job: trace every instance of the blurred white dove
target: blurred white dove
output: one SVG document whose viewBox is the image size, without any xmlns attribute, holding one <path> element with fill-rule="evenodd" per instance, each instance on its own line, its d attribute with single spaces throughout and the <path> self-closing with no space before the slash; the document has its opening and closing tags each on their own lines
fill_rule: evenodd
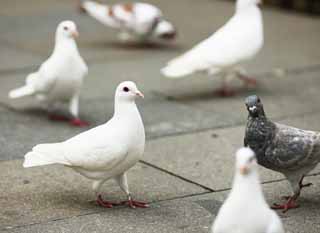
<svg viewBox="0 0 320 233">
<path fill-rule="evenodd" d="M 101 23 L 105 25 L 120 31 L 119 39 L 123 41 L 137 40 L 144 41 L 151 39 L 155 39 L 170 40 L 175 38 L 176 34 L 176 29 L 169 21 L 165 20 L 161 11 L 155 6 L 150 4 L 137 2 L 135 3 L 126 3 L 111 5 L 106 5 L 98 3 L 94 1 L 86 0 L 79 0 L 80 8 L 82 10 Z"/>
<path fill-rule="evenodd" d="M 144 126 L 138 109 L 135 103 L 135 99 L 143 96 L 134 83 L 127 81 L 118 85 L 115 95 L 114 115 L 107 123 L 80 134 L 64 142 L 49 144 L 41 144 L 34 147 L 33 150 L 25 155 L 24 167 L 29 167 L 53 164 L 61 164 L 74 169 L 75 171 L 88 178 L 93 180 L 93 189 L 97 196 L 97 203 L 104 207 L 111 208 L 114 203 L 103 200 L 100 192 L 100 188 L 103 183 L 109 179 L 114 178 L 128 197 L 128 201 L 124 202 L 131 207 L 147 207 L 147 204 L 133 200 L 129 191 L 126 172 L 139 161 L 143 154 L 145 145 L 145 135 Z"/>
<path fill-rule="evenodd" d="M 79 119 L 79 98 L 84 76 L 89 72 L 86 64 L 80 55 L 74 38 L 78 36 L 77 28 L 74 22 L 70 21 L 62 21 L 57 28 L 55 38 L 55 46 L 52 54 L 40 67 L 38 71 L 27 76 L 25 86 L 14 90 L 10 91 L 9 96 L 11 98 L 18 98 L 26 96 L 33 96 L 38 100 L 48 106 L 49 111 L 53 109 L 57 103 L 69 102 L 69 110 L 72 115 L 73 119 L 68 119 L 65 117 L 52 114 L 49 116 L 54 120 L 70 120 L 70 123 L 77 126 L 85 126 L 88 124 Z"/>
<path fill-rule="evenodd" d="M 235 175 L 231 192 L 219 211 L 212 228 L 212 233 L 284 233 L 282 222 L 276 212 L 270 209 L 265 200 L 259 179 L 256 159 L 253 151 L 248 148 L 241 148 L 236 155 Z"/>
<path fill-rule="evenodd" d="M 237 0 L 235 13 L 231 19 L 222 27 L 211 36 L 184 54 L 170 61 L 161 71 L 166 77 L 173 78 L 180 78 L 198 72 L 203 71 L 211 75 L 221 74 L 223 78 L 223 86 L 217 93 L 224 96 L 234 95 L 234 91 L 228 85 L 232 78 L 237 77 L 244 81 L 247 85 L 256 85 L 256 80 L 246 76 L 244 70 L 237 66 L 247 60 L 251 59 L 256 55 L 263 45 L 263 28 L 262 15 L 258 6 L 259 0 Z"/>
</svg>

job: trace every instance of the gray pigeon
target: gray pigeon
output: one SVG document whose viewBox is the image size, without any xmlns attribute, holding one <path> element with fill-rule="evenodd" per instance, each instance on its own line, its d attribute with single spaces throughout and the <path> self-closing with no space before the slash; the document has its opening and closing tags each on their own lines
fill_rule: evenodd
<svg viewBox="0 0 320 233">
<path fill-rule="evenodd" d="M 300 196 L 301 189 L 311 185 L 311 183 L 305 184 L 302 183 L 304 176 L 314 169 L 320 161 L 320 132 L 308 131 L 276 123 L 273 122 L 267 118 L 263 108 L 263 104 L 258 96 L 253 95 L 246 98 L 245 104 L 249 113 L 244 140 L 244 145 L 251 148 L 256 153 L 257 159 L 259 164 L 269 169 L 282 173 L 288 180 L 291 186 L 293 193 L 291 196 L 286 197 L 287 201 L 283 205 L 274 204 L 273 209 L 282 209 L 284 213 L 289 209 L 299 207 L 296 203 L 297 198 Z"/>
</svg>

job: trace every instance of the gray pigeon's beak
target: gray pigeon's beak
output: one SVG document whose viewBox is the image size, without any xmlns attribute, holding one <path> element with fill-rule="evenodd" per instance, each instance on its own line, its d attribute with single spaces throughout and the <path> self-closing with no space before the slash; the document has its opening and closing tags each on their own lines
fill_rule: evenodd
<svg viewBox="0 0 320 233">
<path fill-rule="evenodd" d="M 245 175 L 247 175 L 249 173 L 249 169 L 245 166 L 241 166 L 239 169 L 240 174 Z"/>
<path fill-rule="evenodd" d="M 251 106 L 253 107 L 249 107 L 249 111 L 252 112 L 256 112 L 257 108 L 256 106 Z"/>
<path fill-rule="evenodd" d="M 79 32 L 76 30 L 74 30 L 71 34 L 73 38 L 75 38 L 79 37 Z"/>
<path fill-rule="evenodd" d="M 138 90 L 138 92 L 137 90 L 135 94 L 140 97 L 143 98 L 144 98 L 144 97 L 143 93 Z"/>
</svg>

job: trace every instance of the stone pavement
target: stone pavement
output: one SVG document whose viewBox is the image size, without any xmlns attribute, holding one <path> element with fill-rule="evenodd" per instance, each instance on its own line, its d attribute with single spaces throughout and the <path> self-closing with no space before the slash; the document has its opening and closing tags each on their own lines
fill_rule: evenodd
<svg viewBox="0 0 320 233">
<path fill-rule="evenodd" d="M 236 97 L 224 99 L 215 97 L 212 92 L 219 84 L 219 79 L 208 78 L 200 74 L 190 78 L 179 80 L 168 80 L 160 76 L 159 70 L 167 61 L 206 37 L 224 23 L 233 12 L 233 3 L 228 1 L 202 0 L 149 1 L 160 6 L 166 14 L 179 27 L 179 37 L 176 43 L 168 45 L 124 46 L 116 42 L 116 34 L 111 30 L 107 29 L 90 18 L 75 11 L 73 1 L 30 0 L 26 1 L 2 0 L 0 10 L 0 161 L 0 232 L 46 232 L 59 233 L 120 232 L 124 233 L 179 232 L 207 232 L 230 188 L 233 174 L 234 153 L 242 144 L 246 112 L 243 101 L 248 94 L 256 93 L 262 97 L 267 113 L 272 119 L 307 129 L 320 130 L 319 78 L 320 72 L 320 19 L 270 8 L 263 7 L 266 39 L 264 48 L 257 58 L 246 66 L 250 74 L 259 78 L 259 86 L 255 89 L 242 89 Z M 80 52 L 89 65 L 89 74 L 85 82 L 80 107 L 82 117 L 91 122 L 93 127 L 102 123 L 112 116 L 114 88 L 122 80 L 134 80 L 147 97 L 138 103 L 146 126 L 147 144 L 143 161 L 130 170 L 129 182 L 133 196 L 151 203 L 151 208 L 134 210 L 127 208 L 102 209 L 95 205 L 90 182 L 67 168 L 54 166 L 25 169 L 21 167 L 23 155 L 37 143 L 61 141 L 84 130 L 70 127 L 66 124 L 54 124 L 48 121 L 43 111 L 36 107 L 31 100 L 8 101 L 7 94 L 9 90 L 22 84 L 26 75 L 35 69 L 51 52 L 53 45 L 53 36 L 56 25 L 64 19 L 74 20 L 78 25 L 80 33 L 79 44 Z M 315 185 L 303 191 L 300 201 L 300 208 L 281 215 L 287 232 L 296 233 L 320 233 L 320 183 L 319 178 L 320 166 L 307 178 Z M 280 201 L 280 196 L 289 192 L 288 186 L 281 175 L 261 168 L 261 176 L 267 199 L 270 204 Z M 113 201 L 126 198 L 116 185 L 110 181 L 104 185 L 105 195 Z"/>
</svg>

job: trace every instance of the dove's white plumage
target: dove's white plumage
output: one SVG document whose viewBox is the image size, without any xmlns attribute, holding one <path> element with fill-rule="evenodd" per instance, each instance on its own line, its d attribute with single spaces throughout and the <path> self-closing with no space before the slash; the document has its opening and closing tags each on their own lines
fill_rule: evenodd
<svg viewBox="0 0 320 233">
<path fill-rule="evenodd" d="M 51 144 L 41 144 L 34 147 L 33 150 L 25 155 L 24 167 L 29 167 L 53 164 L 61 164 L 72 168 L 87 178 L 95 180 L 94 188 L 97 193 L 101 184 L 111 178 L 125 177 L 125 172 L 139 161 L 143 153 L 145 144 L 145 137 L 144 126 L 135 102 L 136 96 L 141 94 L 134 83 L 128 81 L 120 84 L 116 90 L 115 101 L 115 111 L 113 116 L 107 123 L 80 134 L 64 142 Z M 125 185 L 121 187 L 126 191 L 129 188 Z M 125 91 L 127 87 L 129 91 Z"/>
<path fill-rule="evenodd" d="M 166 76 L 170 78 L 180 78 L 198 71 L 206 71 L 211 74 L 215 74 L 232 68 L 240 63 L 253 57 L 261 48 L 263 44 L 263 32 L 262 17 L 260 9 L 256 5 L 258 0 L 238 0 L 235 14 L 227 23 L 211 36 L 184 54 L 170 61 L 161 71 Z M 247 4 L 243 4 L 243 2 L 247 2 Z"/>
<path fill-rule="evenodd" d="M 284 233 L 284 231 L 281 220 L 275 211 L 271 210 L 265 201 L 258 175 L 256 160 L 252 150 L 248 148 L 242 148 L 237 152 L 236 159 L 236 169 L 235 176 L 231 192 L 219 211 L 212 228 L 212 233 Z"/>
<path fill-rule="evenodd" d="M 25 96 L 34 96 L 39 100 L 43 101 L 48 104 L 49 107 L 57 102 L 70 102 L 70 112 L 74 117 L 78 117 L 78 104 L 81 86 L 83 81 L 83 77 L 87 74 L 88 70 L 87 66 L 80 55 L 74 38 L 78 33 L 75 24 L 71 21 L 63 21 L 58 26 L 56 31 L 55 46 L 52 54 L 40 67 L 38 71 L 29 75 L 26 79 L 25 86 L 11 91 L 8 96 L 11 98 L 19 98 Z"/>
<path fill-rule="evenodd" d="M 174 37 L 175 33 L 175 29 L 171 23 L 163 19 L 163 15 L 160 9 L 153 5 L 146 3 L 140 3 L 142 2 L 108 5 L 102 4 L 97 2 L 88 0 L 83 0 L 85 1 L 80 1 L 81 7 L 86 12 L 92 17 L 101 23 L 112 28 L 120 30 L 120 38 L 125 39 L 123 36 L 126 35 L 128 40 L 130 36 L 131 37 L 136 37 L 140 39 L 149 39 L 150 37 L 167 38 L 169 39 L 170 35 Z"/>
</svg>

